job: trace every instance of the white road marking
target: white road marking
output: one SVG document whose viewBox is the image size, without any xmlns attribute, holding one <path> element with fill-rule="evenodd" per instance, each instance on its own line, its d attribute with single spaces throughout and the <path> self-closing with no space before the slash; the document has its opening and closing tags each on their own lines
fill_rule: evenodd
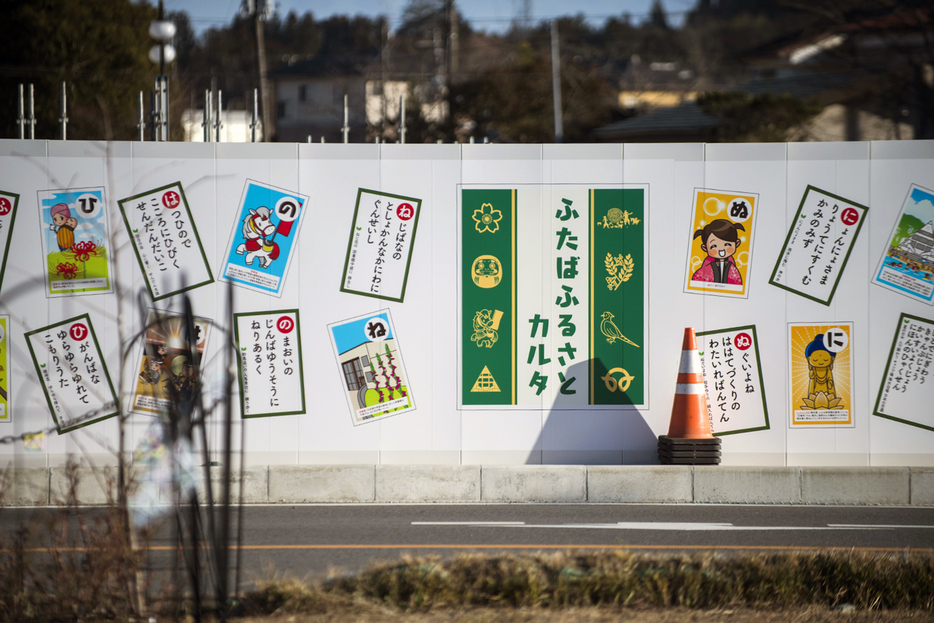
<svg viewBox="0 0 934 623">
<path fill-rule="evenodd" d="M 882 524 L 827 524 L 823 526 L 737 526 L 730 523 L 666 522 L 636 522 L 549 524 L 528 524 L 519 521 L 513 522 L 479 521 L 475 522 L 457 521 L 448 522 L 440 521 L 410 522 L 414 526 L 456 526 L 570 529 L 638 530 L 673 531 L 818 531 L 841 530 L 887 530 L 903 528 L 918 529 L 934 529 L 934 526 Z"/>
</svg>

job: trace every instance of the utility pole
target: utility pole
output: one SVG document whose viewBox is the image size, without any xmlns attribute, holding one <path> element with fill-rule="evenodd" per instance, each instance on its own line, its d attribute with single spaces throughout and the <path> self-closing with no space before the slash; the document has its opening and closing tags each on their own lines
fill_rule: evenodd
<svg viewBox="0 0 934 623">
<path fill-rule="evenodd" d="M 563 120 L 561 96 L 560 71 L 560 59 L 558 37 L 558 27 L 557 20 L 553 19 L 551 23 L 551 38 L 553 97 L 554 119 L 554 137 L 555 143 L 561 143 L 563 139 Z"/>
<path fill-rule="evenodd" d="M 254 20 L 258 72 L 259 76 L 262 125 L 262 137 L 265 142 L 271 134 L 271 118 L 269 108 L 269 91 L 267 79 L 267 69 L 264 33 L 264 23 L 268 14 L 273 6 L 266 0 L 242 0 L 241 14 Z"/>
</svg>

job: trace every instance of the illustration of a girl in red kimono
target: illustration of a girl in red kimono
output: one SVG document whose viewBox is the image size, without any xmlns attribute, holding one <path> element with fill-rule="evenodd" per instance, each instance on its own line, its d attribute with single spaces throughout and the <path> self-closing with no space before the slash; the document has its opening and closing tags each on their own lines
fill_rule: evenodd
<svg viewBox="0 0 934 623">
<path fill-rule="evenodd" d="M 737 231 L 746 231 L 741 223 L 734 223 L 726 219 L 716 219 L 694 233 L 693 238 L 701 238 L 701 250 L 707 254 L 702 265 L 692 276 L 692 281 L 742 285 L 742 277 L 733 257 L 741 243 Z"/>
</svg>

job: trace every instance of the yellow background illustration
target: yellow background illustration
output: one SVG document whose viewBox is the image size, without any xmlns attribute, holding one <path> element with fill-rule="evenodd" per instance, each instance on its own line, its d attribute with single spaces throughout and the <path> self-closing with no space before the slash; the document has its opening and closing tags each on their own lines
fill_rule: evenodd
<svg viewBox="0 0 934 623">
<path fill-rule="evenodd" d="M 722 191 L 695 189 L 692 224 L 689 236 L 689 248 L 686 281 L 686 292 L 707 292 L 716 291 L 727 295 L 746 296 L 748 284 L 748 274 L 751 261 L 754 218 L 757 207 L 757 195 L 753 194 Z M 741 223 L 746 230 L 738 232 L 740 244 L 735 253 L 734 260 L 742 278 L 742 288 L 724 290 L 715 285 L 691 280 L 693 273 L 701 267 L 707 255 L 701 248 L 702 238 L 693 238 L 694 233 L 717 219 L 725 219 L 735 223 Z M 743 218 L 731 217 L 730 212 L 732 203 L 744 199 L 749 208 L 747 216 Z"/>
<path fill-rule="evenodd" d="M 829 325 L 790 325 L 789 343 L 790 357 L 790 404 L 793 416 L 792 423 L 797 426 L 816 425 L 852 425 L 852 419 L 852 331 L 851 326 L 845 323 Z M 832 373 L 835 397 L 840 401 L 833 407 L 833 400 L 827 403 L 819 397 L 816 401 L 810 397 L 811 406 L 805 399 L 809 398 L 809 388 L 811 381 L 810 370 L 805 352 L 808 346 L 818 334 L 825 334 L 830 329 L 843 330 L 847 336 L 847 346 L 835 355 L 832 366 Z M 823 411 L 829 416 L 831 411 L 841 417 L 830 419 L 805 420 L 795 415 L 805 411 L 817 412 Z"/>
</svg>

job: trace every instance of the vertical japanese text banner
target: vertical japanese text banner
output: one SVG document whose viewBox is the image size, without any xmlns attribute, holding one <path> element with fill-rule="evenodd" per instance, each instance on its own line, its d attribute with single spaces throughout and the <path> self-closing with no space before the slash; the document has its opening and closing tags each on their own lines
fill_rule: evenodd
<svg viewBox="0 0 934 623">
<path fill-rule="evenodd" d="M 283 415 L 305 414 L 305 401 L 301 349 L 301 341 L 298 309 L 277 311 L 234 314 L 235 329 L 240 361 L 239 374 L 241 413 L 243 418 Z"/>
</svg>

